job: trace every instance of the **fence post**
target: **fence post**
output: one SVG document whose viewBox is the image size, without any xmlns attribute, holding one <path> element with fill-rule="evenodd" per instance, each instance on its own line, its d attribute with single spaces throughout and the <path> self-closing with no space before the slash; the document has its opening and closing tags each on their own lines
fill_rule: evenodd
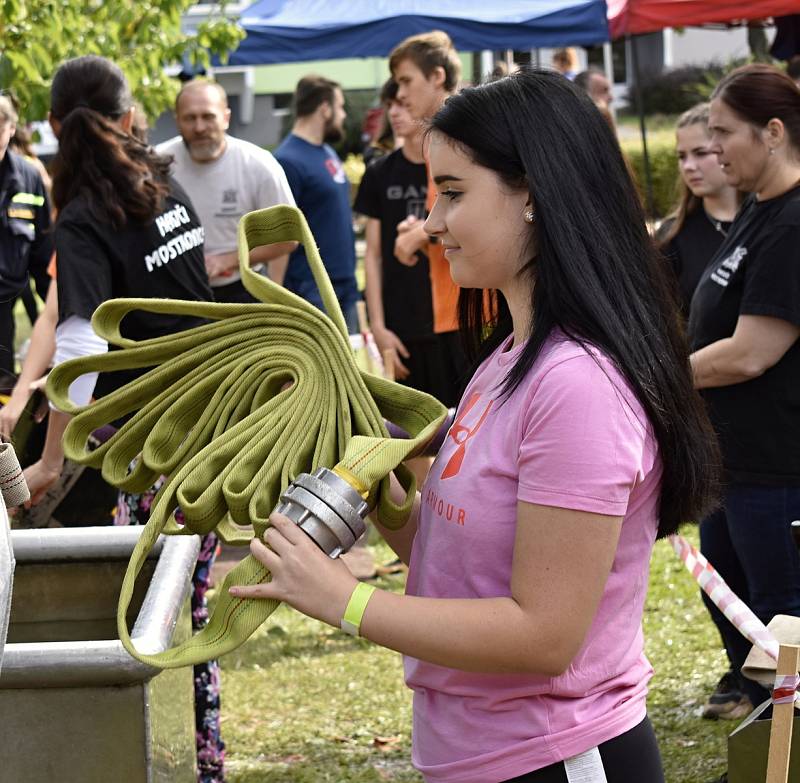
<svg viewBox="0 0 800 783">
<path fill-rule="evenodd" d="M 797 687 L 797 676 L 800 665 L 800 646 L 783 644 L 780 647 L 776 673 L 776 689 L 773 695 L 773 699 L 781 699 L 773 705 L 766 783 L 788 783 L 790 757 L 794 714 L 795 694 Z M 778 685 L 785 684 L 787 692 L 791 683 L 791 699 L 788 692 L 782 700 L 778 694 Z M 786 679 L 780 684 L 782 677 Z"/>
</svg>

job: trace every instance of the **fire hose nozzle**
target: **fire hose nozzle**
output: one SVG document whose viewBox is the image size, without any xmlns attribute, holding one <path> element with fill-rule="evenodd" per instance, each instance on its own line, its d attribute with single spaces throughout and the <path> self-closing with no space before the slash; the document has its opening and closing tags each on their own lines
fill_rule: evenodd
<svg viewBox="0 0 800 783">
<path fill-rule="evenodd" d="M 328 468 L 319 468 L 313 474 L 303 473 L 297 476 L 281 495 L 275 511 L 285 515 L 293 521 L 332 559 L 348 551 L 366 529 L 364 520 L 369 510 L 368 504 L 349 483 Z"/>
</svg>

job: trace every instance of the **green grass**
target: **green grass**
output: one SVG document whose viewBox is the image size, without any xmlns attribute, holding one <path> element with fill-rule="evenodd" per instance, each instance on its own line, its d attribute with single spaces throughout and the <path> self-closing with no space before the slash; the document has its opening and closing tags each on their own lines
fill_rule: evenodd
<svg viewBox="0 0 800 783">
<path fill-rule="evenodd" d="M 652 114 L 645 117 L 645 122 L 648 133 L 664 131 L 674 138 L 674 132 L 675 126 L 680 115 L 676 114 Z M 637 133 L 639 132 L 640 122 L 638 114 L 632 113 L 627 111 L 618 113 L 617 118 L 617 127 L 624 130 L 631 129 Z"/>
<path fill-rule="evenodd" d="M 644 629 L 647 654 L 656 672 L 650 684 L 648 710 L 659 740 L 667 783 L 703 783 L 719 776 L 726 769 L 727 737 L 737 724 L 729 721 L 715 722 L 701 719 L 697 714 L 705 698 L 728 667 L 718 634 L 701 602 L 695 582 L 667 542 L 658 542 L 652 562 L 649 593 L 644 616 Z"/>
<path fill-rule="evenodd" d="M 228 747 L 229 783 L 409 783 L 422 781 L 410 764 L 410 692 L 403 686 L 400 656 L 328 627 L 281 607 L 247 644 L 222 660 L 223 733 Z M 665 541 L 657 545 L 652 564 L 650 589 L 644 621 L 647 651 L 656 673 L 651 683 L 649 709 L 661 746 L 667 783 L 701 783 L 712 780 L 725 769 L 727 735 L 736 724 L 701 720 L 696 712 L 726 667 L 718 637 L 702 605 L 693 581 Z M 402 580 L 396 577 L 381 580 L 380 587 L 402 590 Z M 377 560 L 390 559 L 386 546 L 375 547 Z"/>
<path fill-rule="evenodd" d="M 385 781 L 409 783 L 421 780 L 410 764 L 410 693 L 403 684 L 400 656 L 302 616 L 282 606 L 246 645 L 222 660 L 223 734 L 228 747 L 229 783 L 369 783 Z M 403 580 L 399 577 L 386 577 L 377 584 L 384 589 L 402 590 Z M 374 547 L 377 560 L 390 560 L 390 551 L 383 545 Z"/>
</svg>

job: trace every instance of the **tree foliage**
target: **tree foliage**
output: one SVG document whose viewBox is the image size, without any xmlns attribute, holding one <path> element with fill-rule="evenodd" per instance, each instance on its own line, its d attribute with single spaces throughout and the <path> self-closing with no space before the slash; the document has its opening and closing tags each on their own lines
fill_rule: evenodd
<svg viewBox="0 0 800 783">
<path fill-rule="evenodd" d="M 218 10 L 189 33 L 181 31 L 181 14 L 194 4 L 194 0 L 0 0 L 0 87 L 12 91 L 19 101 L 22 114 L 26 120 L 44 119 L 49 106 L 49 88 L 52 75 L 60 63 L 69 58 L 86 54 L 98 54 L 115 61 L 127 75 L 135 98 L 148 116 L 155 117 L 172 103 L 177 87 L 176 81 L 165 74 L 163 67 L 186 60 L 195 65 L 209 65 L 210 51 L 225 60 L 227 53 L 236 48 L 245 33 Z"/>
</svg>

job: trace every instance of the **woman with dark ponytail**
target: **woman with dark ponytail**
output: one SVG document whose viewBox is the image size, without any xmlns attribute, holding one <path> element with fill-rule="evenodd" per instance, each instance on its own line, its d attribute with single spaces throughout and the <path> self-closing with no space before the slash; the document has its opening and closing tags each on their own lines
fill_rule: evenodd
<svg viewBox="0 0 800 783">
<path fill-rule="evenodd" d="M 57 263 L 58 316 L 56 360 L 109 349 L 93 332 L 89 322 L 96 306 L 113 297 L 167 298 L 206 301 L 212 300 L 203 264 L 203 231 L 187 195 L 168 175 L 170 160 L 158 155 L 141 137 L 135 126 L 137 113 L 126 78 L 117 66 L 102 57 L 90 55 L 69 60 L 59 67 L 52 81 L 50 121 L 60 145 L 53 163 L 53 198 L 57 213 L 55 236 Z M 198 318 L 133 313 L 122 322 L 122 335 L 134 339 L 146 339 L 198 325 Z M 131 378 L 117 373 L 76 381 L 72 399 L 83 401 L 106 394 Z M 40 487 L 31 487 L 34 497 Z"/>
<path fill-rule="evenodd" d="M 413 760 L 427 781 L 439 783 L 562 783 L 567 780 L 662 783 L 663 777 L 657 744 L 646 714 L 647 683 L 653 671 L 644 654 L 641 621 L 654 540 L 707 511 L 714 499 L 716 445 L 702 403 L 692 386 L 687 349 L 664 267 L 646 230 L 640 203 L 613 133 L 587 95 L 555 72 L 526 70 L 450 97 L 433 119 L 429 140 L 430 170 L 439 195 L 424 228 L 442 243 L 453 280 L 461 287 L 461 322 L 475 370 L 406 527 L 394 532 L 376 524 L 409 569 L 406 596 L 358 587 L 341 563 L 327 559 L 289 519 L 273 514 L 264 545 L 254 540 L 250 549 L 273 573 L 269 585 L 232 588 L 237 596 L 277 597 L 311 615 L 404 653 L 407 684 L 414 690 Z"/>
<path fill-rule="evenodd" d="M 722 79 L 712 95 L 709 119 L 710 145 L 730 186 L 749 194 L 720 247 L 700 279 L 691 304 L 689 325 L 695 386 L 703 391 L 722 449 L 725 484 L 722 507 L 701 522 L 701 549 L 730 585 L 764 623 L 777 614 L 800 616 L 800 558 L 792 537 L 791 522 L 800 518 L 800 183 L 800 87 L 782 71 L 764 64 L 752 64 L 736 70 Z M 738 673 L 751 646 L 714 605 L 706 603 L 721 634 L 734 672 Z M 751 680 L 741 680 L 741 693 L 722 681 L 710 703 L 753 706 L 766 699 L 769 693 Z"/>
<path fill-rule="evenodd" d="M 204 265 L 203 230 L 187 195 L 168 174 L 170 159 L 158 155 L 143 139 L 128 83 L 121 69 L 111 62 L 98 56 L 82 56 L 63 63 L 52 81 L 50 122 L 60 144 L 53 166 L 53 200 L 58 213 L 55 229 L 58 322 L 54 364 L 83 355 L 106 352 L 110 347 L 92 331 L 90 320 L 96 308 L 108 299 L 126 297 L 213 301 Z M 195 668 L 195 702 L 197 718 L 198 780 L 204 783 L 223 782 L 224 745 L 219 736 L 218 667 L 213 663 Z M 60 440 L 70 416 L 51 409 L 43 457 L 24 471 L 34 504 L 61 475 L 64 458 Z M 131 312 L 121 323 L 122 336 L 141 340 L 172 333 L 198 325 L 201 320 L 191 317 Z M 102 397 L 145 371 L 134 371 L 82 376 L 73 383 L 69 396 L 78 404 L 87 404 L 92 397 Z M 205 595 L 217 540 L 212 536 L 205 538 L 193 581 L 192 609 L 194 629 L 202 627 L 206 618 Z M 146 523 L 152 493 L 138 497 L 122 493 L 115 520 L 118 525 Z"/>
<path fill-rule="evenodd" d="M 60 214 L 75 199 L 83 199 L 86 210 L 97 220 L 109 223 L 118 230 L 131 223 L 141 225 L 150 223 L 162 209 L 170 189 L 168 178 L 170 160 L 159 155 L 133 132 L 136 109 L 123 73 L 116 66 L 100 57 L 89 56 L 67 61 L 56 74 L 52 84 L 50 119 L 59 141 L 59 149 L 53 163 L 53 200 Z M 92 78 L 98 69 L 110 68 L 105 79 Z"/>
</svg>

